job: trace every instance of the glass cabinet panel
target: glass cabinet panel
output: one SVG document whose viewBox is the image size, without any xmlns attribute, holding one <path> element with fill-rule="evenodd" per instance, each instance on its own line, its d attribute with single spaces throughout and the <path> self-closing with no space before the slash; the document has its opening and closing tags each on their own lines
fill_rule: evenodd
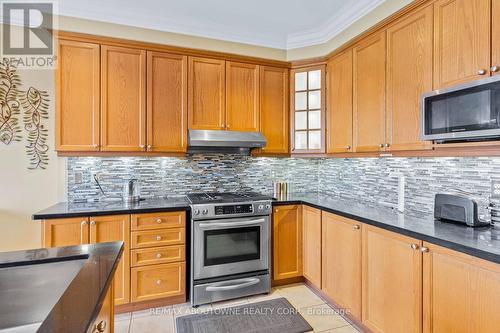
<svg viewBox="0 0 500 333">
<path fill-rule="evenodd" d="M 300 73 L 296 73 L 295 76 L 295 91 L 303 91 L 307 90 L 307 72 L 302 72 Z"/>
</svg>

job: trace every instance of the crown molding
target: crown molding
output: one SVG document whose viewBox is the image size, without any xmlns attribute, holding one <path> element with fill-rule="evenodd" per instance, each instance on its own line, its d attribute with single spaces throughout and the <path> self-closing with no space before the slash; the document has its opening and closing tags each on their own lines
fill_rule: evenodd
<svg viewBox="0 0 500 333">
<path fill-rule="evenodd" d="M 317 28 L 295 33 L 288 34 L 287 39 L 286 48 L 287 50 L 291 49 L 311 46 L 325 43 L 333 38 L 380 5 L 387 0 L 358 0 L 354 5 L 350 4 L 346 5 L 338 11 L 339 14 L 333 16 L 326 22 Z"/>
</svg>

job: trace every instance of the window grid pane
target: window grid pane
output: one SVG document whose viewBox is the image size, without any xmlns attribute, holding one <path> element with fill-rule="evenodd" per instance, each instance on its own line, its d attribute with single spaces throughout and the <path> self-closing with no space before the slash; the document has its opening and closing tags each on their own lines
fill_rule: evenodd
<svg viewBox="0 0 500 333">
<path fill-rule="evenodd" d="M 295 124 L 295 128 L 294 132 L 295 136 L 295 149 L 300 150 L 315 150 L 321 148 L 321 127 L 322 119 L 321 110 L 323 106 L 321 98 L 322 91 L 321 90 L 321 70 L 314 70 L 295 74 Z"/>
</svg>

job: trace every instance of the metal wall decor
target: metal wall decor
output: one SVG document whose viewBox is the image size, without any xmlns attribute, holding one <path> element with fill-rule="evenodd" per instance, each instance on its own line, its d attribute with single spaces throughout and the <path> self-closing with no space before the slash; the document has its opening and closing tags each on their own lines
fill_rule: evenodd
<svg viewBox="0 0 500 333">
<path fill-rule="evenodd" d="M 0 60 L 0 142 L 6 145 L 10 145 L 13 142 L 22 140 L 21 127 L 19 123 L 20 109 L 19 110 L 20 104 L 18 99 L 19 93 L 18 87 L 21 83 L 21 82 L 15 68 L 8 59 Z"/>
</svg>

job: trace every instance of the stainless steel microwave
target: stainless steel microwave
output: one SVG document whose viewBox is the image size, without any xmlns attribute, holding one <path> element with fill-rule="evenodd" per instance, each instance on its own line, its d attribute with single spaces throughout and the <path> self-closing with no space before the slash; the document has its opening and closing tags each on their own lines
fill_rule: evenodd
<svg viewBox="0 0 500 333">
<path fill-rule="evenodd" d="M 423 140 L 448 141 L 485 139 L 500 137 L 500 75 L 459 85 L 449 88 L 434 91 L 423 95 L 421 103 L 421 136 Z"/>
</svg>

